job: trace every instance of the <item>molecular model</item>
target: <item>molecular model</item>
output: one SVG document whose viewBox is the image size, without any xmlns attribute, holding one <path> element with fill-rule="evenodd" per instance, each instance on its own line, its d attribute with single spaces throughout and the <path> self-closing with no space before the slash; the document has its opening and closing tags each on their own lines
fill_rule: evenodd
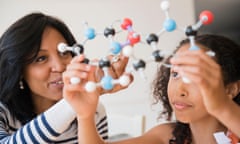
<svg viewBox="0 0 240 144">
<path fill-rule="evenodd" d="M 134 70 L 140 73 L 143 78 L 144 78 L 143 72 L 145 68 L 147 63 L 152 61 L 160 63 L 168 67 L 172 67 L 168 64 L 163 63 L 166 58 L 170 53 L 159 49 L 157 45 L 160 37 L 164 32 L 171 32 L 177 29 L 176 21 L 169 17 L 169 12 L 170 4 L 168 0 L 162 0 L 161 4 L 161 8 L 164 12 L 166 17 L 163 23 L 163 28 L 157 33 L 152 33 L 147 35 L 145 41 L 141 41 L 141 35 L 135 31 L 134 32 L 132 20 L 128 18 L 124 18 L 121 22 L 121 27 L 122 31 L 127 31 L 127 36 L 126 41 L 122 43 L 115 41 L 114 39 L 116 32 L 112 25 L 104 29 L 103 35 L 110 41 L 110 46 L 109 50 L 110 54 L 114 56 L 112 61 L 108 59 L 108 56 L 101 58 L 98 63 L 91 62 L 87 57 L 83 62 L 88 64 L 95 65 L 99 67 L 103 70 L 104 74 L 100 82 L 90 82 L 92 81 L 87 82 L 85 87 L 86 91 L 90 92 L 95 91 L 97 87 L 101 87 L 106 90 L 111 90 L 115 84 L 119 84 L 126 87 L 129 83 L 130 79 L 128 75 L 124 74 L 118 79 L 113 79 L 111 75 L 108 72 L 108 68 L 111 67 L 111 64 L 117 61 L 120 54 L 134 60 L 130 68 L 126 68 L 125 73 L 129 73 Z M 194 38 L 196 35 L 199 28 L 203 25 L 207 25 L 212 23 L 213 19 L 213 14 L 209 11 L 203 11 L 200 15 L 197 23 L 193 25 L 188 26 L 182 30 L 189 39 L 190 41 L 190 46 L 189 50 L 198 50 L 199 48 L 195 45 Z M 58 44 L 58 49 L 60 52 L 71 51 L 76 55 L 84 54 L 84 44 L 89 40 L 93 40 L 96 36 L 101 34 L 96 33 L 95 29 L 90 27 L 85 22 L 85 32 L 84 34 L 85 38 L 82 44 L 76 44 L 72 46 L 68 46 L 63 43 Z M 151 57 L 149 61 L 144 61 L 146 60 L 136 58 L 133 52 L 133 48 L 136 44 L 141 42 L 148 45 L 153 49 Z M 77 84 L 82 81 L 77 77 L 72 77 L 69 81 L 73 84 Z M 188 79 L 183 77 L 183 81 L 187 83 L 191 82 Z M 210 52 L 206 53 L 211 56 L 214 56 L 214 54 Z"/>
</svg>

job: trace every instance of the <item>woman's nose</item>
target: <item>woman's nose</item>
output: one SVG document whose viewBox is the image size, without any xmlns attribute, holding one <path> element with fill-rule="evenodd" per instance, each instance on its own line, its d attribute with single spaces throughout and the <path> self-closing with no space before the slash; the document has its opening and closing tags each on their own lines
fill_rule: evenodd
<svg viewBox="0 0 240 144">
<path fill-rule="evenodd" d="M 67 63 L 64 61 L 58 58 L 56 58 L 52 61 L 51 66 L 52 72 L 63 72 L 66 68 Z"/>
</svg>

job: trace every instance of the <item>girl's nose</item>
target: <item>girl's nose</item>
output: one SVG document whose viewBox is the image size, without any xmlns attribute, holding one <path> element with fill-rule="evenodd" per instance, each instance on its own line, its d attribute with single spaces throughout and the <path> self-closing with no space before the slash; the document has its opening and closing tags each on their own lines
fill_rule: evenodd
<svg viewBox="0 0 240 144">
<path fill-rule="evenodd" d="M 186 96 L 186 94 L 184 93 L 180 93 L 181 98 L 182 97 Z"/>
<path fill-rule="evenodd" d="M 177 86 L 178 95 L 182 97 L 184 97 L 188 95 L 188 90 L 187 92 L 186 84 L 181 80 L 179 80 Z"/>
</svg>

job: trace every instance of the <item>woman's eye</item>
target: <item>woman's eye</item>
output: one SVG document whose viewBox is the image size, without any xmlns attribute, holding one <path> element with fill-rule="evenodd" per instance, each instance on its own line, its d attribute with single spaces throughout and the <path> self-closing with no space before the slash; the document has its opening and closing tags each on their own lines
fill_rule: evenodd
<svg viewBox="0 0 240 144">
<path fill-rule="evenodd" d="M 39 56 L 41 57 L 37 57 L 35 61 L 36 62 L 41 62 L 47 59 L 47 57 L 45 56 Z"/>
<path fill-rule="evenodd" d="M 61 53 L 60 52 L 60 56 L 65 57 L 71 56 L 72 58 L 72 53 L 69 51 Z"/>
</svg>

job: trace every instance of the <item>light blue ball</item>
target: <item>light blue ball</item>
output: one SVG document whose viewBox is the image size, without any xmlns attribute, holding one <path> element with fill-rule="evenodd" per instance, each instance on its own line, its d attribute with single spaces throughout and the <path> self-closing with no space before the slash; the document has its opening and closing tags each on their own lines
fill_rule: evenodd
<svg viewBox="0 0 240 144">
<path fill-rule="evenodd" d="M 175 30 L 176 28 L 176 22 L 172 19 L 169 19 L 165 20 L 163 25 L 165 30 L 169 32 L 171 32 Z"/>
<path fill-rule="evenodd" d="M 90 40 L 95 38 L 96 34 L 95 35 L 95 30 L 92 28 L 88 28 L 85 32 L 85 36 L 88 37 L 86 38 Z"/>
<path fill-rule="evenodd" d="M 117 54 L 120 53 L 122 48 L 120 43 L 116 42 L 112 42 L 110 45 L 111 51 L 113 54 Z"/>
<path fill-rule="evenodd" d="M 113 82 L 112 84 L 113 78 L 110 76 L 104 76 L 101 81 L 101 86 L 102 84 L 103 89 L 107 90 L 111 90 L 113 87 Z"/>
</svg>

